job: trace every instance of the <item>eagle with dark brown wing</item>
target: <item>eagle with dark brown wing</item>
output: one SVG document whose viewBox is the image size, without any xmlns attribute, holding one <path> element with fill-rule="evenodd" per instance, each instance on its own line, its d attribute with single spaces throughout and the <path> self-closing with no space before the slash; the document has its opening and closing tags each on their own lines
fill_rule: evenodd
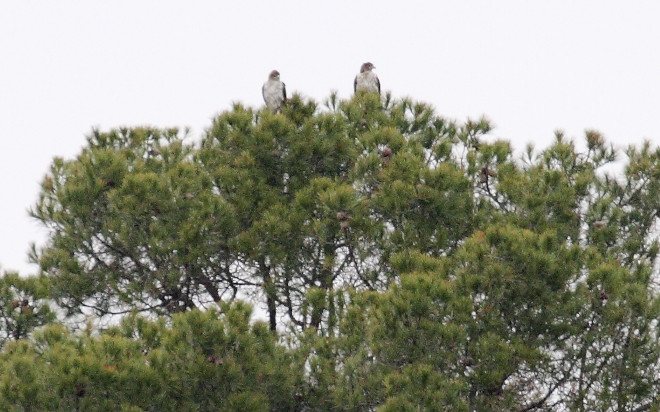
<svg viewBox="0 0 660 412">
<path fill-rule="evenodd" d="M 279 113 L 286 102 L 286 88 L 284 83 L 280 79 L 280 74 L 277 70 L 273 70 L 269 75 L 268 80 L 262 85 L 262 94 L 267 107 L 274 113 Z"/>
</svg>

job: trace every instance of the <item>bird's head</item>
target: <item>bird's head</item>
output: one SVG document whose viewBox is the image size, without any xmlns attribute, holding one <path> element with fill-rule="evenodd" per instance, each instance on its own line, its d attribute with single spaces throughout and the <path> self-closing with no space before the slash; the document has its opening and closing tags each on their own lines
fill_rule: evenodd
<svg viewBox="0 0 660 412">
<path fill-rule="evenodd" d="M 376 67 L 370 62 L 367 62 L 362 64 L 360 71 L 362 73 L 369 71 L 370 71 Z"/>
<path fill-rule="evenodd" d="M 279 80 L 280 76 L 280 73 L 276 70 L 272 70 L 269 75 L 269 79 L 274 80 Z"/>
</svg>

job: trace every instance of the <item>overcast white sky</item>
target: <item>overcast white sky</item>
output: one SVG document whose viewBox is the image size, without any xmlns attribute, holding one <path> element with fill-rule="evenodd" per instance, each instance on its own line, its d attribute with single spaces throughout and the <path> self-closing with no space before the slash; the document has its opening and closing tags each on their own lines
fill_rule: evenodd
<svg viewBox="0 0 660 412">
<path fill-rule="evenodd" d="M 493 136 L 511 140 L 519 151 L 529 141 L 542 148 L 551 141 L 554 129 L 564 129 L 569 136 L 581 137 L 586 128 L 597 128 L 620 147 L 660 138 L 660 3 L 655 1 L 399 1 L 270 1 L 236 0 L 66 1 L 9 0 L 0 2 L 0 267 L 28 274 L 38 270 L 26 262 L 30 241 L 43 242 L 44 233 L 25 211 L 37 200 L 40 182 L 54 157 L 75 158 L 93 126 L 105 130 L 118 126 L 190 127 L 196 140 L 216 113 L 228 109 L 232 101 L 261 106 L 261 86 L 271 69 L 278 68 L 289 92 L 299 92 L 320 102 L 334 89 L 343 97 L 350 97 L 354 77 L 362 62 L 373 61 L 383 89 L 397 97 L 409 96 L 432 104 L 441 115 L 458 120 L 486 115 L 495 125 Z"/>
</svg>

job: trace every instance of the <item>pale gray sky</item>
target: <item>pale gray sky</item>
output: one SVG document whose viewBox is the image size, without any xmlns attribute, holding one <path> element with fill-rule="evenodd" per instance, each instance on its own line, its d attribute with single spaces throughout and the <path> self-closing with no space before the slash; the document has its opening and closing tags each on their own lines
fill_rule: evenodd
<svg viewBox="0 0 660 412">
<path fill-rule="evenodd" d="M 655 143 L 660 137 L 660 24 L 660 3 L 653 1 L 404 1 L 220 1 L 200 0 L 182 1 L 8 0 L 0 3 L 0 267 L 29 275 L 38 269 L 27 264 L 29 242 L 43 242 L 44 234 L 25 212 L 37 199 L 39 184 L 54 156 L 73 158 L 85 143 L 85 136 L 91 129 L 141 125 L 192 127 L 192 137 L 197 139 L 215 114 L 229 108 L 232 101 L 261 106 L 260 87 L 272 69 L 278 69 L 290 93 L 297 91 L 320 102 L 334 89 L 343 97 L 350 97 L 354 77 L 362 62 L 373 61 L 383 89 L 432 104 L 441 115 L 458 120 L 485 115 L 497 126 L 492 135 L 511 140 L 519 151 L 529 141 L 541 148 L 551 141 L 555 129 L 564 129 L 569 136 L 581 137 L 585 128 L 596 128 L 621 147 L 647 139 Z"/>
</svg>

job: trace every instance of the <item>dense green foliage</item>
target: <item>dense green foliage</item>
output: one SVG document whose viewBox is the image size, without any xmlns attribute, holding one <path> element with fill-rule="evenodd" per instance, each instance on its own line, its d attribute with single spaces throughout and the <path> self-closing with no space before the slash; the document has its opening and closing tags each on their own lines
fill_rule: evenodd
<svg viewBox="0 0 660 412">
<path fill-rule="evenodd" d="M 290 370 L 290 356 L 279 346 L 265 324 L 249 325 L 249 310 L 241 305 L 226 308 L 226 315 L 219 319 L 215 311 L 195 311 L 175 316 L 170 328 L 162 321 L 150 322 L 134 317 L 127 318 L 120 327 L 108 330 L 99 338 L 91 335 L 73 336 L 60 326 L 51 326 L 37 333 L 32 344 L 25 341 L 10 344 L 1 359 L 0 410 L 11 410 L 19 405 L 26 410 L 171 411 L 194 410 L 265 411 L 275 408 L 295 411 L 297 375 Z"/>
<path fill-rule="evenodd" d="M 49 297 L 48 279 L 44 277 L 36 277 L 22 278 L 14 273 L 4 273 L 0 278 L 0 349 L 7 342 L 27 338 L 33 329 L 55 320 L 55 315 L 45 300 Z"/>
<path fill-rule="evenodd" d="M 50 230 L 49 242 L 31 256 L 42 268 L 38 279 L 5 275 L 0 286 L 3 350 L 0 359 L 0 403 L 2 410 L 271 410 L 294 411 L 318 410 L 583 411 L 637 411 L 660 410 L 660 371 L 657 215 L 660 208 L 660 151 L 648 145 L 628 148 L 623 172 L 613 173 L 617 154 L 595 130 L 576 144 L 558 132 L 543 150 L 529 149 L 519 158 L 507 142 L 491 139 L 486 119 L 458 124 L 438 116 L 427 104 L 363 94 L 344 102 L 331 95 L 324 108 L 294 95 L 280 115 L 236 105 L 216 118 L 199 142 L 176 130 L 140 128 L 93 132 L 76 160 L 55 159 L 31 214 Z M 260 322 L 250 318 L 251 310 L 240 301 L 250 301 Z M 55 308 L 62 314 L 59 325 L 52 324 Z"/>
</svg>

